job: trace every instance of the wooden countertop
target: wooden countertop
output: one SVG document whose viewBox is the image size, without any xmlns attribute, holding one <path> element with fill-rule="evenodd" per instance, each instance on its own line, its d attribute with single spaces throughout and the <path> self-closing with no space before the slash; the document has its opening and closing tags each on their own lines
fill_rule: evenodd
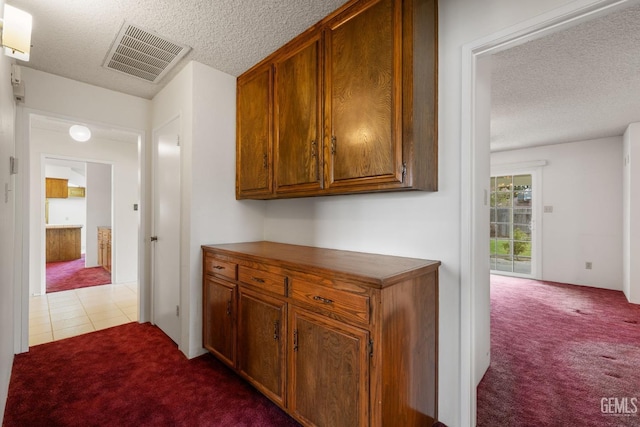
<svg viewBox="0 0 640 427">
<path fill-rule="evenodd" d="M 84 226 L 82 225 L 63 225 L 47 224 L 46 227 L 46 229 L 56 229 L 75 228 L 81 228 Z"/>
<path fill-rule="evenodd" d="M 225 244 L 203 245 L 203 251 L 213 251 L 249 261 L 260 261 L 278 265 L 285 268 L 297 268 L 301 266 L 326 272 L 332 273 L 345 279 L 355 279 L 361 282 L 377 287 L 385 287 L 402 280 L 422 274 L 427 271 L 436 270 L 441 263 L 439 261 L 339 250 L 286 244 L 266 241 Z"/>
</svg>

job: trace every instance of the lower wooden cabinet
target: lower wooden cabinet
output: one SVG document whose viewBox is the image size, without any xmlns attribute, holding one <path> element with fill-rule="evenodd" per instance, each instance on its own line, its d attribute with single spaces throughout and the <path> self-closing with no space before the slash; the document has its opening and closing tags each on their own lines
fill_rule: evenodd
<svg viewBox="0 0 640 427">
<path fill-rule="evenodd" d="M 273 401 L 283 406 L 285 401 L 285 382 L 286 374 L 285 361 L 286 301 L 248 290 L 242 286 L 239 294 L 238 345 L 238 372 L 247 379 L 259 390 Z"/>
<path fill-rule="evenodd" d="M 76 260 L 81 258 L 81 225 L 57 226 L 48 226 L 46 228 L 46 262 L 52 262 Z"/>
<path fill-rule="evenodd" d="M 107 226 L 98 226 L 98 264 L 111 273 L 112 257 L 111 259 L 112 236 L 111 227 Z"/>
<path fill-rule="evenodd" d="M 312 425 L 341 427 L 368 426 L 369 377 L 369 331 L 349 326 L 301 309 L 292 308 L 290 318 L 293 344 L 290 349 L 289 356 L 291 394 L 289 402 L 289 409 L 295 417 L 307 424 Z"/>
<path fill-rule="evenodd" d="M 235 354 L 236 332 L 235 324 L 236 302 L 236 285 L 222 281 L 205 277 L 203 301 L 204 301 L 203 314 L 203 346 L 214 354 L 222 361 L 231 367 L 235 367 Z"/>
<path fill-rule="evenodd" d="M 245 243 L 203 246 L 203 346 L 305 426 L 431 426 L 437 418 L 438 261 L 378 255 L 265 242 Z"/>
</svg>

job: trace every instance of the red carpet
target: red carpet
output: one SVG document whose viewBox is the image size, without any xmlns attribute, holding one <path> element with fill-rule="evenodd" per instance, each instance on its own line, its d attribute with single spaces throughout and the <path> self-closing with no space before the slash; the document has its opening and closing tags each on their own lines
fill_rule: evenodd
<svg viewBox="0 0 640 427">
<path fill-rule="evenodd" d="M 83 254 L 80 259 L 71 261 L 53 262 L 46 263 L 46 291 L 47 293 L 107 284 L 111 284 L 111 273 L 100 267 L 85 268 L 85 255 Z"/>
<path fill-rule="evenodd" d="M 157 328 L 149 324 L 130 323 L 120 326 L 31 348 L 29 353 L 16 355 L 14 362 L 4 420 L 4 427 L 23 426 L 272 426 L 282 427 L 299 425 L 271 402 L 208 354 L 188 361 L 171 340 Z"/>
<path fill-rule="evenodd" d="M 491 365 L 478 388 L 478 426 L 640 426 L 640 306 L 627 303 L 622 292 L 499 276 L 491 276 Z"/>
</svg>

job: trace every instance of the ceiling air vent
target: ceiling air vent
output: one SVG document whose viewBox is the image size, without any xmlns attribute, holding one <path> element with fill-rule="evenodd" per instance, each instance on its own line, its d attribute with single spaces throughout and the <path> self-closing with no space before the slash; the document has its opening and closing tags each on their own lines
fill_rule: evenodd
<svg viewBox="0 0 640 427">
<path fill-rule="evenodd" d="M 125 22 L 113 43 L 103 65 L 107 68 L 154 83 L 156 83 L 186 55 L 190 49 L 188 46 L 171 41 L 151 32 L 129 23 Z"/>
</svg>

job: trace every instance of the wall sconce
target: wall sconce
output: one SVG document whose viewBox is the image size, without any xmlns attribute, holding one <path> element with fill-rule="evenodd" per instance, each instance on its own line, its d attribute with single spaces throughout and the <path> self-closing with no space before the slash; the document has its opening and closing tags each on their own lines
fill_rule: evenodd
<svg viewBox="0 0 640 427">
<path fill-rule="evenodd" d="M 32 25 L 32 16 L 28 13 L 7 4 L 5 4 L 4 9 L 2 26 L 1 43 L 5 50 L 5 55 L 24 61 L 29 61 Z"/>
</svg>

